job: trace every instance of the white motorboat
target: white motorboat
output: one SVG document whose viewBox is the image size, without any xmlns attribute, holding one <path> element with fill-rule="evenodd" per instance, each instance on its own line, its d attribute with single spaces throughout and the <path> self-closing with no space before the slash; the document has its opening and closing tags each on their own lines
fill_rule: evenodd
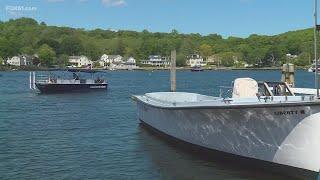
<svg viewBox="0 0 320 180">
<path fill-rule="evenodd" d="M 289 172 L 285 170 L 287 169 L 294 174 L 291 175 L 297 175 L 317 177 L 320 169 L 320 102 L 318 74 L 318 68 L 315 68 L 315 83 L 316 89 L 292 88 L 285 82 L 257 82 L 250 78 L 240 78 L 235 80 L 232 89 L 225 91 L 233 94 L 226 98 L 222 90 L 219 97 L 208 96 L 194 93 L 178 92 L 163 92 L 149 93 L 142 95 L 133 96 L 137 104 L 137 115 L 142 124 L 163 134 L 169 137 L 189 145 L 203 149 L 208 152 L 228 154 L 235 159 L 238 158 L 242 161 L 247 160 L 258 162 L 275 167 L 280 171 Z M 315 12 L 314 45 L 315 55 L 314 59 L 317 59 L 317 44 L 316 37 L 320 27 L 317 23 L 317 0 L 315 0 Z M 314 67 L 318 67 L 317 60 Z"/>
<path fill-rule="evenodd" d="M 308 72 L 315 72 L 316 67 L 315 69 L 316 66 L 315 63 L 314 63 L 308 68 Z M 319 65 L 317 65 L 318 68 L 317 68 L 319 72 L 320 68 Z"/>
<path fill-rule="evenodd" d="M 297 97 L 292 90 L 286 83 L 264 82 L 258 83 L 254 80 L 249 78 L 241 78 L 235 80 L 231 98 L 215 97 L 192 93 L 178 92 L 166 92 L 148 93 L 144 95 L 133 96 L 137 103 L 137 112 L 139 120 L 144 124 L 164 134 L 186 143 L 210 150 L 223 152 L 252 159 L 265 161 L 305 170 L 313 175 L 320 171 L 320 156 L 316 154 L 320 153 L 320 100 L 313 95 L 309 95 L 299 94 Z"/>
</svg>

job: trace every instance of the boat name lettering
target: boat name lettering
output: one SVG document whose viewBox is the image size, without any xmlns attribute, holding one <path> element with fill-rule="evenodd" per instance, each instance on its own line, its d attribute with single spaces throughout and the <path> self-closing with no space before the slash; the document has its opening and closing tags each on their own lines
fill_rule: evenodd
<svg viewBox="0 0 320 180">
<path fill-rule="evenodd" d="M 276 115 L 291 115 L 304 114 L 304 110 L 299 111 L 297 110 L 293 110 L 291 111 L 277 111 L 273 113 Z"/>
</svg>

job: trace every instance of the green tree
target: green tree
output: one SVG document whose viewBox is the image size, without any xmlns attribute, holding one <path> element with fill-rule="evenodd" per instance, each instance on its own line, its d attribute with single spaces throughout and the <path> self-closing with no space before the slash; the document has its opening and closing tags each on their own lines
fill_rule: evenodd
<svg viewBox="0 0 320 180">
<path fill-rule="evenodd" d="M 0 66 L 4 64 L 4 61 L 2 57 L 0 57 Z"/>
<path fill-rule="evenodd" d="M 134 56 L 135 52 L 134 54 L 134 49 L 130 47 L 126 47 L 125 50 L 125 55 L 123 56 L 128 57 Z"/>
<path fill-rule="evenodd" d="M 45 66 L 49 66 L 54 64 L 56 59 L 56 54 L 54 50 L 49 46 L 46 44 L 45 44 L 41 46 L 38 51 L 39 58 L 41 65 Z"/>
<path fill-rule="evenodd" d="M 202 57 L 206 58 L 211 55 L 212 55 L 212 47 L 210 45 L 206 44 L 202 44 L 199 49 L 201 56 L 204 56 Z"/>
<path fill-rule="evenodd" d="M 246 38 L 231 37 L 225 38 L 217 34 L 212 34 L 204 36 L 198 33 L 186 34 L 179 33 L 176 29 L 168 33 L 163 33 L 159 32 L 153 33 L 147 30 L 140 32 L 121 30 L 117 31 L 98 29 L 92 30 L 78 29 L 66 27 L 47 26 L 44 22 L 40 24 L 32 18 L 18 18 L 0 22 L 0 56 L 4 58 L 10 57 L 21 54 L 34 54 L 45 44 L 51 47 L 54 51 L 59 60 L 61 55 L 85 55 L 94 60 L 98 59 L 103 53 L 110 54 L 119 54 L 123 56 L 134 56 L 137 60 L 145 59 L 152 54 L 165 56 L 169 56 L 172 49 L 176 49 L 179 56 L 177 64 L 183 65 L 185 62 L 185 56 L 199 52 L 204 58 L 213 54 L 219 54 L 225 57 L 224 59 L 227 66 L 233 65 L 230 59 L 230 54 L 236 54 L 240 61 L 245 61 L 250 64 L 259 64 L 265 66 L 277 66 L 286 61 L 286 54 L 300 55 L 299 58 L 294 62 L 300 65 L 305 64 L 305 56 L 313 57 L 313 29 L 308 29 L 293 31 L 272 36 L 258 35 L 254 34 Z"/>
<path fill-rule="evenodd" d="M 294 60 L 294 64 L 298 66 L 305 66 L 310 65 L 310 58 L 311 58 L 309 53 L 303 52 L 305 53 L 302 53 Z"/>
<path fill-rule="evenodd" d="M 176 64 L 179 68 L 180 67 L 186 66 L 186 55 L 179 53 L 178 53 L 176 57 Z"/>
<path fill-rule="evenodd" d="M 60 46 L 60 52 L 64 54 L 73 55 L 80 55 L 83 50 L 83 46 L 82 42 L 79 37 L 72 35 L 74 36 L 69 36 L 63 39 Z"/>
<path fill-rule="evenodd" d="M 56 40 L 49 38 L 45 37 L 47 38 L 44 38 L 39 41 L 38 40 L 37 46 L 39 47 L 44 44 L 46 44 L 50 46 L 52 48 L 53 48 L 56 53 L 59 53 L 60 51 L 60 43 Z"/>
<path fill-rule="evenodd" d="M 248 63 L 252 63 L 252 59 L 249 58 L 253 55 L 250 55 L 254 52 L 252 52 L 252 48 L 247 44 L 241 44 L 237 47 L 237 51 L 241 53 L 242 53 L 243 57 L 243 60 L 247 62 Z"/>
<path fill-rule="evenodd" d="M 66 67 L 68 65 L 69 61 L 69 56 L 65 54 L 61 54 L 57 59 L 57 64 L 61 67 Z"/>
<path fill-rule="evenodd" d="M 103 52 L 101 47 L 100 49 L 96 42 L 93 41 L 95 40 L 88 40 L 86 41 L 88 42 L 84 43 L 83 48 L 83 53 L 91 59 L 94 60 L 98 60 L 101 56 Z"/>
<path fill-rule="evenodd" d="M 17 45 L 15 41 L 11 39 L 9 40 L 4 37 L 1 37 L 0 35 L 0 56 L 5 58 L 13 56 L 19 53 L 18 52 L 18 51 L 16 47 Z"/>
<path fill-rule="evenodd" d="M 219 56 L 221 61 L 221 65 L 225 66 L 226 67 L 230 67 L 234 65 L 235 65 L 236 61 L 235 63 L 236 59 L 237 61 L 241 61 L 240 60 L 239 54 L 232 52 L 222 52 L 224 53 L 219 53 L 218 56 Z"/>
<path fill-rule="evenodd" d="M 120 37 L 117 41 L 115 54 L 118 54 L 124 56 L 126 48 L 126 46 L 124 42 Z"/>
<path fill-rule="evenodd" d="M 29 46 L 26 46 L 22 48 L 21 47 L 20 52 L 22 54 L 33 55 L 35 52 L 33 48 Z"/>
<path fill-rule="evenodd" d="M 100 63 L 97 61 L 95 61 L 93 65 L 93 67 L 100 67 Z"/>
</svg>

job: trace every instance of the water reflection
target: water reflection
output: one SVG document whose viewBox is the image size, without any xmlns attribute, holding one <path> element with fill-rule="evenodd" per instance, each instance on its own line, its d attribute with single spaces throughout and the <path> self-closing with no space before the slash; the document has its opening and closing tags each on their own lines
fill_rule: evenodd
<svg viewBox="0 0 320 180">
<path fill-rule="evenodd" d="M 274 180 L 291 179 L 295 178 L 276 174 L 242 164 L 238 164 L 234 162 L 224 161 L 219 158 L 209 157 L 200 154 L 195 151 L 190 151 L 184 146 L 178 145 L 174 142 L 165 140 L 163 136 L 161 136 L 143 125 L 139 125 L 139 130 L 139 138 L 142 147 L 149 156 L 153 164 L 158 171 L 162 179 L 253 179 L 251 180 L 259 179 L 266 180 L 272 179 Z"/>
</svg>

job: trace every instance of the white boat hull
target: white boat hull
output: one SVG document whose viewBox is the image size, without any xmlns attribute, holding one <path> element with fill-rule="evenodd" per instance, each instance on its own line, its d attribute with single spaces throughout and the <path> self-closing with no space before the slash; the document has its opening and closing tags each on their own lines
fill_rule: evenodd
<svg viewBox="0 0 320 180">
<path fill-rule="evenodd" d="M 226 108 L 221 107 L 217 108 L 164 108 L 154 106 L 142 101 L 137 98 L 137 108 L 138 118 L 146 124 L 165 134 L 186 142 L 209 149 L 216 150 L 241 156 L 280 164 L 303 169 L 315 172 L 319 172 L 320 166 L 320 112 L 320 105 L 277 107 L 270 107 Z"/>
</svg>

